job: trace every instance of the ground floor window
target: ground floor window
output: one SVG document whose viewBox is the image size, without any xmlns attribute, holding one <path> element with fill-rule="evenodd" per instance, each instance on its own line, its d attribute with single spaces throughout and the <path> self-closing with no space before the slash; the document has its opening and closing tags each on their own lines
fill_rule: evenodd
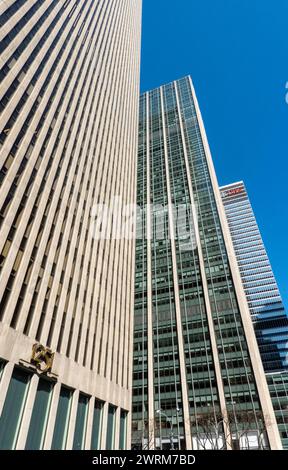
<svg viewBox="0 0 288 470">
<path fill-rule="evenodd" d="M 55 424 L 52 445 L 51 449 L 58 450 L 65 449 L 66 445 L 67 436 L 70 417 L 72 399 L 73 391 L 65 387 L 62 387 L 60 393 Z"/>
<path fill-rule="evenodd" d="M 0 420 L 0 449 L 14 449 L 16 445 L 19 431 L 22 419 L 29 387 L 31 376 L 32 375 L 17 367 L 15 367 L 11 378 L 2 412 Z"/>
<path fill-rule="evenodd" d="M 51 400 L 53 389 L 53 383 L 49 381 L 44 379 L 40 379 L 39 381 L 35 399 L 26 443 L 26 449 L 31 450 L 37 450 L 42 449 L 43 443 L 45 438 L 46 430 L 50 408 Z"/>
<path fill-rule="evenodd" d="M 106 439 L 106 448 L 107 450 L 114 449 L 115 439 L 115 423 L 116 407 L 109 405 L 108 412 L 107 432 Z"/>
</svg>

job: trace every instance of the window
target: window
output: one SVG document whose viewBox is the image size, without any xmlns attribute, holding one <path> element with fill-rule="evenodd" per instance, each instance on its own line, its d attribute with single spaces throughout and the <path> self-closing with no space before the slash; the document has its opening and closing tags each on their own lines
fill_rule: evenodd
<svg viewBox="0 0 288 470">
<path fill-rule="evenodd" d="M 56 419 L 55 424 L 52 444 L 51 448 L 55 450 L 60 450 L 65 449 L 68 429 L 70 414 L 72 398 L 72 390 L 62 387 L 60 393 L 58 406 Z"/>
<path fill-rule="evenodd" d="M 89 400 L 89 397 L 82 394 L 80 394 L 79 397 L 78 405 L 76 422 L 74 434 L 73 450 L 80 450 L 84 449 L 85 445 L 86 430 L 87 416 Z"/>
<path fill-rule="evenodd" d="M 6 362 L 1 359 L 0 360 L 0 383 L 1 381 L 2 376 L 5 366 Z"/>
<path fill-rule="evenodd" d="M 44 379 L 40 379 L 39 382 L 35 400 L 28 433 L 26 444 L 26 449 L 31 450 L 37 450 L 42 449 L 43 444 L 45 436 L 50 407 L 53 387 L 53 383 L 48 381 Z"/>
<path fill-rule="evenodd" d="M 99 450 L 101 444 L 100 439 L 102 427 L 103 411 L 103 402 L 96 400 L 94 409 L 93 426 L 92 433 L 91 446 L 91 450 Z"/>
<path fill-rule="evenodd" d="M 31 376 L 25 371 L 19 368 L 15 368 L 11 378 L 6 397 L 0 420 L 0 449 L 14 449 L 16 444 L 21 423 Z"/>
<path fill-rule="evenodd" d="M 119 444 L 119 448 L 120 450 L 124 450 L 126 449 L 127 427 L 127 412 L 123 410 L 121 410 L 120 419 L 120 429 Z"/>
<path fill-rule="evenodd" d="M 107 432 L 106 439 L 106 449 L 111 451 L 114 447 L 115 433 L 115 419 L 116 407 L 109 405 L 108 414 Z"/>
</svg>

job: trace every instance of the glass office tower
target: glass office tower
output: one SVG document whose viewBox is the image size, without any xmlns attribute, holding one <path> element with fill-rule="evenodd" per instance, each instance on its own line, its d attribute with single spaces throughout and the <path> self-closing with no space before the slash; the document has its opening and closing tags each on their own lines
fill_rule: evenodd
<svg viewBox="0 0 288 470">
<path fill-rule="evenodd" d="M 257 223 L 245 186 L 243 182 L 236 182 L 220 188 L 228 223 L 245 292 L 262 360 L 266 375 L 283 445 L 283 447 L 288 448 L 288 318 L 281 297 Z"/>
<path fill-rule="evenodd" d="M 109 203 L 114 196 L 120 197 L 124 204 L 135 203 L 139 91 L 140 33 L 141 29 L 141 0 L 6 0 L 0 2 L 0 184 L 0 268 L 0 449 L 82 449 L 129 448 L 131 403 L 134 263 L 134 239 L 113 240 L 94 237 L 91 228 L 94 222 L 93 208 L 99 204 Z"/>
<path fill-rule="evenodd" d="M 139 144 L 137 185 L 138 227 L 136 246 L 135 321 L 134 330 L 134 370 L 132 440 L 134 447 L 203 449 L 214 448 L 281 448 L 281 443 L 247 303 L 241 282 L 206 136 L 191 78 L 187 77 L 143 94 L 140 100 Z M 187 210 L 183 217 L 183 206 Z"/>
</svg>

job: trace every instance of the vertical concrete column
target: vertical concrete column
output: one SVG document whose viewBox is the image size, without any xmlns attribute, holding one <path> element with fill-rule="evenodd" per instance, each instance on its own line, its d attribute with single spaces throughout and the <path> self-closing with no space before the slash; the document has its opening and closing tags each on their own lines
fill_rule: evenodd
<svg viewBox="0 0 288 470">
<path fill-rule="evenodd" d="M 115 450 L 119 450 L 120 434 L 120 418 L 121 408 L 119 407 L 117 407 L 115 415 L 115 419 L 114 428 L 115 429 L 114 436 L 114 448 Z"/>
<path fill-rule="evenodd" d="M 86 428 L 86 432 L 84 449 L 86 450 L 90 450 L 91 448 L 91 441 L 93 429 L 94 408 L 95 402 L 95 397 L 91 397 L 89 401 L 88 410 L 87 423 Z"/>
<path fill-rule="evenodd" d="M 149 449 L 153 450 L 155 447 L 155 434 L 154 423 L 155 419 L 154 388 L 154 358 L 153 335 L 153 320 L 152 297 L 152 272 L 151 249 L 152 230 L 151 223 L 151 202 L 150 187 L 151 183 L 150 178 L 150 134 L 149 127 L 150 123 L 149 114 L 149 92 L 146 95 L 146 141 L 147 151 L 146 155 L 147 175 L 147 196 L 146 203 L 147 207 L 146 218 L 146 225 L 147 229 L 146 233 L 147 241 L 147 344 L 148 381 L 148 437 L 147 435 Z M 146 426 L 144 422 L 142 426 Z"/>
<path fill-rule="evenodd" d="M 108 409 L 109 403 L 107 402 L 105 402 L 103 408 L 102 425 L 101 429 L 100 446 L 100 450 L 105 450 L 106 448 L 106 442 L 108 418 Z"/>
<path fill-rule="evenodd" d="M 227 411 L 225 395 L 219 358 L 215 331 L 213 317 L 210 304 L 208 285 L 206 275 L 204 259 L 198 226 L 198 218 L 194 198 L 192 181 L 190 169 L 187 149 L 186 145 L 179 99 L 178 91 L 176 82 L 174 82 L 174 86 L 176 98 L 180 129 L 182 139 L 184 158 L 190 198 L 193 214 L 193 221 L 195 229 L 195 235 L 198 251 L 202 284 L 203 288 L 205 305 L 209 329 L 212 352 L 213 360 L 218 391 L 221 410 L 224 418 L 227 418 Z M 231 434 L 227 419 L 224 419 L 223 425 L 227 443 L 229 444 L 227 449 L 232 450 Z"/>
<path fill-rule="evenodd" d="M 50 411 L 47 424 L 46 433 L 43 445 L 43 450 L 50 450 L 51 448 L 53 437 L 54 428 L 56 419 L 59 399 L 61 387 L 61 384 L 62 383 L 58 382 L 54 385 L 52 399 L 50 409 Z"/>
<path fill-rule="evenodd" d="M 126 425 L 125 429 L 126 435 L 126 448 L 127 450 L 131 450 L 131 437 L 132 419 L 132 412 L 128 412 L 127 414 L 126 421 Z"/>
<path fill-rule="evenodd" d="M 163 93 L 163 88 L 160 89 L 162 118 L 165 163 L 168 205 L 168 213 L 169 229 L 171 245 L 172 262 L 173 268 L 173 277 L 175 300 L 175 308 L 179 354 L 179 360 L 181 384 L 183 411 L 183 421 L 186 444 L 186 449 L 188 450 L 192 449 L 191 428 L 190 422 L 189 405 L 187 386 L 186 370 L 184 346 L 181 313 L 179 290 L 178 280 L 176 252 L 174 232 L 174 227 L 172 207 L 172 203 L 170 181 L 169 166 L 165 120 Z"/>
<path fill-rule="evenodd" d="M 26 400 L 20 428 L 19 434 L 17 439 L 16 450 L 24 450 L 29 429 L 30 422 L 31 418 L 36 394 L 39 380 L 38 374 L 33 374 L 33 375 L 30 381 L 29 388 Z"/>
<path fill-rule="evenodd" d="M 73 448 L 74 433 L 75 429 L 77 414 L 78 403 L 79 397 L 79 390 L 75 390 L 73 394 L 71 409 L 69 425 L 66 446 L 66 450 L 72 450 Z"/>
<path fill-rule="evenodd" d="M 13 373 L 14 363 L 10 362 L 8 362 L 5 366 L 2 375 L 0 385 L 0 418 L 2 413 L 2 412 L 6 397 L 12 374 Z"/>
</svg>

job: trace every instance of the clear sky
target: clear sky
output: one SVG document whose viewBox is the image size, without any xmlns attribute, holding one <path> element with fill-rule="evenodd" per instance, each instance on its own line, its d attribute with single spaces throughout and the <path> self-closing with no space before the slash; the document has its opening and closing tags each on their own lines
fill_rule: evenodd
<svg viewBox="0 0 288 470">
<path fill-rule="evenodd" d="M 143 14 L 141 90 L 145 91 L 190 74 L 193 80 L 200 105 L 220 185 L 241 180 L 245 182 L 271 263 L 285 303 L 288 309 L 288 104 L 286 98 L 288 83 L 288 0 L 143 0 Z"/>
</svg>

